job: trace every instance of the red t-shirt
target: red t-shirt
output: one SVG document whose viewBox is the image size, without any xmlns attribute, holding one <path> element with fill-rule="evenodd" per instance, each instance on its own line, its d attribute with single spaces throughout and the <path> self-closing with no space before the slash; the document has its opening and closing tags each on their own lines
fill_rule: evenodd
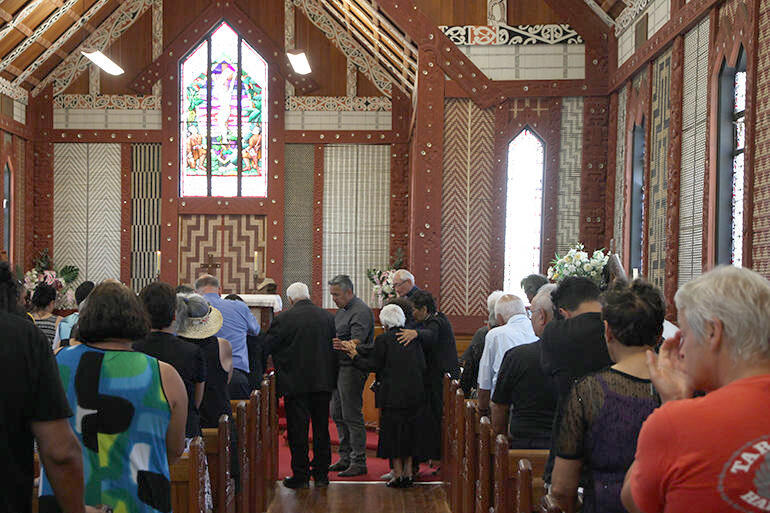
<svg viewBox="0 0 770 513">
<path fill-rule="evenodd" d="M 637 506 L 645 513 L 678 513 L 682 512 L 713 513 L 740 511 L 749 513 L 770 511 L 770 374 L 737 380 L 700 398 L 670 402 L 653 412 L 643 424 L 638 440 L 634 471 L 630 482 L 632 495 Z"/>
</svg>

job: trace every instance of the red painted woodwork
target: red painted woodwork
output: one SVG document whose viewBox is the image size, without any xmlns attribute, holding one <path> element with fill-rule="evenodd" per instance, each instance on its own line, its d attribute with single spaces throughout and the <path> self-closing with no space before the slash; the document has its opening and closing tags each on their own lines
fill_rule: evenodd
<svg viewBox="0 0 770 513">
<path fill-rule="evenodd" d="M 408 253 L 410 212 L 409 207 L 409 151 L 408 136 L 411 101 L 406 95 L 394 87 L 392 118 L 393 116 L 392 126 L 396 134 L 396 139 L 401 142 L 391 145 L 391 175 L 390 190 L 391 194 L 390 207 L 390 254 L 394 255 L 400 249 L 404 255 L 404 267 L 409 268 Z"/>
<path fill-rule="evenodd" d="M 323 144 L 388 144 L 396 142 L 397 137 L 395 131 L 378 130 L 344 131 L 342 130 L 286 130 L 286 143 Z"/>
<path fill-rule="evenodd" d="M 590 81 L 575 79 L 567 80 L 521 80 L 495 81 L 495 84 L 506 97 L 514 97 L 518 98 L 529 97 L 554 97 L 577 96 L 600 96 L 606 93 L 606 82 L 602 84 L 593 83 Z M 455 80 L 447 80 L 445 87 L 445 97 L 468 98 L 471 97 Z"/>
<path fill-rule="evenodd" d="M 314 153 L 313 223 L 314 230 L 313 235 L 312 283 L 311 287 L 313 297 L 322 298 L 323 282 L 323 202 L 324 180 L 324 161 L 325 149 L 323 145 L 316 145 Z"/>
<path fill-rule="evenodd" d="M 131 175 L 132 165 L 131 148 L 131 144 L 121 144 L 121 232 L 120 245 L 121 249 L 120 253 L 121 257 L 120 264 L 120 281 L 126 285 L 130 284 L 131 275 L 131 222 L 132 218 Z"/>
<path fill-rule="evenodd" d="M 579 238 L 589 252 L 604 247 L 606 220 L 605 202 L 606 188 L 608 150 L 608 129 L 609 99 L 605 97 L 589 97 L 584 99 L 584 109 L 580 203 Z"/>
<path fill-rule="evenodd" d="M 614 252 L 617 244 L 621 243 L 621 241 L 614 241 L 615 190 L 616 184 L 617 160 L 617 130 L 619 107 L 619 102 L 618 93 L 612 92 L 609 98 L 609 116 L 608 139 L 608 154 L 606 188 L 607 192 L 605 196 L 605 232 L 604 247 Z"/>
<path fill-rule="evenodd" d="M 57 143 L 139 143 L 162 142 L 163 138 L 163 130 L 74 130 L 50 129 L 42 132 L 43 137 Z"/>
<path fill-rule="evenodd" d="M 28 126 L 18 122 L 12 118 L 2 114 L 0 114 L 0 129 L 25 139 L 31 139 L 32 132 Z"/>
<path fill-rule="evenodd" d="M 28 266 L 37 254 L 44 249 L 48 249 L 50 255 L 54 258 L 53 245 L 53 143 L 41 134 L 46 130 L 51 130 L 53 122 L 52 86 L 48 86 L 37 98 L 30 98 L 30 106 L 32 113 L 28 118 L 32 124 L 35 137 L 32 142 L 33 150 L 33 173 L 30 181 L 33 186 L 30 195 L 32 202 L 27 211 L 32 219 L 31 230 L 27 232 L 31 237 L 30 245 L 25 253 Z"/>
</svg>

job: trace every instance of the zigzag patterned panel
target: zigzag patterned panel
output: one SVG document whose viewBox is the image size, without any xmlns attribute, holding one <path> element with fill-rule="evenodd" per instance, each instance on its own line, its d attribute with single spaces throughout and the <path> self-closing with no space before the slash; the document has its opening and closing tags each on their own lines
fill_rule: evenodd
<svg viewBox="0 0 770 513">
<path fill-rule="evenodd" d="M 365 275 L 368 268 L 386 269 L 389 264 L 390 212 L 390 145 L 327 145 L 324 156 L 322 294 L 325 309 L 334 307 L 328 292 L 328 281 L 337 274 L 348 274 L 353 281 L 357 295 L 372 306 L 372 286 Z"/>
<path fill-rule="evenodd" d="M 753 239 L 753 268 L 770 279 L 770 168 L 768 164 L 770 160 L 770 1 L 764 0 L 760 2 L 759 25 L 759 40 L 757 46 L 758 63 L 757 74 L 756 123 L 754 186 Z"/>
<path fill-rule="evenodd" d="M 494 109 L 482 110 L 469 99 L 446 99 L 444 109 L 444 139 L 441 236 L 441 309 L 445 314 L 463 316 L 486 315 L 486 298 L 491 290 L 493 197 L 495 122 Z"/>
<path fill-rule="evenodd" d="M 685 35 L 684 58 L 683 124 L 682 131 L 682 159 L 680 196 L 679 287 L 702 273 L 702 233 L 705 156 L 707 148 L 706 133 L 709 41 L 709 19 L 707 16 L 700 24 Z"/>
<path fill-rule="evenodd" d="M 556 238 L 556 250 L 559 255 L 565 253 L 571 245 L 579 242 L 580 211 L 580 196 L 584 109 L 582 97 L 562 98 L 562 116 L 560 158 L 557 231 Z"/>
<path fill-rule="evenodd" d="M 213 257 L 214 262 L 219 263 L 219 257 L 222 252 L 221 228 L 222 218 L 218 215 L 181 215 L 179 219 L 179 253 L 178 257 L 179 271 L 179 283 L 190 285 L 194 283 L 197 276 L 205 272 L 200 266 L 208 261 L 209 256 Z M 214 275 L 221 276 L 221 272 L 213 271 Z"/>
<path fill-rule="evenodd" d="M 255 293 L 257 284 L 254 278 L 254 251 L 257 251 L 261 270 L 264 273 L 266 258 L 272 258 L 266 253 L 267 229 L 267 221 L 265 216 L 247 215 L 223 215 L 222 220 L 222 248 L 220 280 L 222 288 L 225 293 Z"/>
<path fill-rule="evenodd" d="M 161 172 L 160 165 L 161 145 L 157 143 L 132 145 L 131 199 L 132 203 L 131 238 L 131 286 L 133 290 L 138 291 L 156 279 L 157 272 L 156 252 L 160 247 L 160 230 Z"/>
<path fill-rule="evenodd" d="M 649 221 L 648 248 L 649 254 L 647 279 L 663 291 L 665 280 L 667 183 L 667 155 L 669 142 L 670 97 L 671 75 L 671 61 L 672 51 L 670 49 L 655 61 L 653 71 L 652 94 L 652 123 L 651 130 L 652 136 L 649 193 Z"/>
<path fill-rule="evenodd" d="M 312 276 L 313 244 L 313 209 L 308 207 L 313 204 L 314 164 L 314 145 L 287 144 L 285 148 L 285 190 L 283 273 L 283 285 L 280 290 L 285 290 L 291 284 L 295 282 L 301 282 L 311 286 Z"/>
<path fill-rule="evenodd" d="M 120 275 L 121 193 L 120 180 L 120 144 L 97 144 L 54 144 L 54 260 L 58 266 L 71 264 L 80 267 L 79 281 L 88 280 L 99 282 L 109 278 L 117 279 Z"/>
<path fill-rule="evenodd" d="M 619 250 L 622 246 L 622 241 L 625 201 L 624 202 L 625 180 L 625 172 L 626 114 L 628 86 L 623 86 L 618 95 L 617 149 L 616 158 L 616 171 L 615 188 L 613 240 L 615 251 Z"/>
</svg>

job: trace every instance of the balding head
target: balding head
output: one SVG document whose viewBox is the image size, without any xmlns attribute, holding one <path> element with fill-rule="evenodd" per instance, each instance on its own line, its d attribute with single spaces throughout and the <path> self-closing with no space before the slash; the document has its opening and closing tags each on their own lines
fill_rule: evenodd
<svg viewBox="0 0 770 513">
<path fill-rule="evenodd" d="M 195 289 L 198 294 L 215 293 L 219 294 L 219 280 L 211 274 L 203 274 L 198 277 L 195 283 Z"/>
<path fill-rule="evenodd" d="M 501 326 L 507 323 L 512 316 L 519 314 L 525 314 L 526 312 L 523 301 L 517 296 L 510 294 L 505 294 L 498 299 L 495 305 L 495 312 L 497 319 L 497 325 Z"/>
<path fill-rule="evenodd" d="M 554 311 L 551 294 L 558 286 L 555 284 L 546 284 L 541 287 L 533 298 L 531 304 L 531 319 L 533 330 L 538 337 L 541 337 L 546 325 L 554 318 Z"/>
</svg>

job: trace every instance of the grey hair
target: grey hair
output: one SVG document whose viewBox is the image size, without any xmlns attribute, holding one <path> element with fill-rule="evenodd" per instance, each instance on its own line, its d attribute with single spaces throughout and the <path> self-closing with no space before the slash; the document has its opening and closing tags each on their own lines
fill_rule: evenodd
<svg viewBox="0 0 770 513">
<path fill-rule="evenodd" d="M 196 291 L 201 289 L 204 287 L 219 287 L 220 283 L 218 279 L 214 276 L 209 274 L 204 274 L 199 276 L 194 285 Z"/>
<path fill-rule="evenodd" d="M 536 308 L 543 309 L 546 313 L 547 319 L 551 320 L 554 316 L 554 309 L 551 294 L 557 288 L 557 284 L 547 283 L 538 290 L 531 303 L 532 311 Z"/>
<path fill-rule="evenodd" d="M 307 285 L 301 282 L 296 282 L 287 287 L 286 293 L 287 297 L 292 301 L 296 301 L 304 299 L 309 299 L 310 295 L 309 290 Z"/>
<path fill-rule="evenodd" d="M 520 285 L 522 289 L 528 297 L 533 297 L 538 293 L 542 286 L 548 283 L 548 279 L 544 276 L 539 274 L 530 274 L 521 280 Z"/>
<path fill-rule="evenodd" d="M 414 286 L 415 283 L 415 278 L 413 274 L 407 270 L 405 269 L 400 269 L 395 272 L 394 278 L 399 279 L 410 281 Z"/>
<path fill-rule="evenodd" d="M 510 294 L 505 294 L 499 298 L 495 304 L 495 314 L 502 316 L 504 322 L 506 322 L 515 315 L 520 314 L 525 314 L 526 310 L 523 301 L 518 296 Z"/>
<path fill-rule="evenodd" d="M 353 283 L 351 279 L 348 275 L 340 274 L 332 278 L 328 283 L 328 285 L 333 286 L 338 286 L 344 291 L 349 291 L 353 292 L 354 288 Z"/>
<path fill-rule="evenodd" d="M 495 304 L 499 298 L 503 296 L 504 292 L 501 290 L 495 290 L 488 296 L 487 301 L 487 305 L 489 313 L 489 323 L 491 327 L 496 326 Z"/>
<path fill-rule="evenodd" d="M 754 271 L 732 266 L 720 266 L 683 285 L 675 294 L 675 302 L 678 309 L 692 329 L 698 341 L 702 342 L 706 338 L 707 323 L 715 319 L 721 321 L 733 360 L 746 362 L 753 359 L 770 359 L 770 282 Z"/>
<path fill-rule="evenodd" d="M 381 322 L 386 329 L 388 328 L 403 327 L 405 324 L 405 315 L 402 309 L 398 306 L 394 304 L 388 304 L 381 309 L 379 317 Z"/>
<path fill-rule="evenodd" d="M 210 306 L 207 300 L 200 295 L 193 293 L 191 294 L 177 294 L 176 309 L 176 318 L 175 323 L 176 327 L 176 331 L 186 331 L 190 325 L 190 319 L 203 317 L 208 313 Z"/>
</svg>

